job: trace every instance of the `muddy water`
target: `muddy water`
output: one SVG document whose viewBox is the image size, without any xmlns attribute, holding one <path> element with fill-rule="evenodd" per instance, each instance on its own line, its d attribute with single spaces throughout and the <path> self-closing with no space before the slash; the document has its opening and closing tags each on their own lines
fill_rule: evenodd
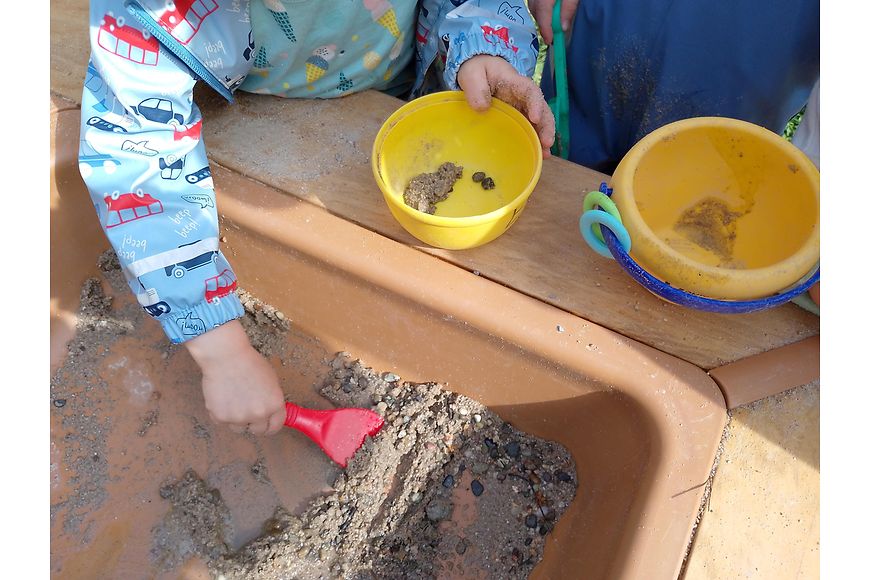
<svg viewBox="0 0 870 580">
<path fill-rule="evenodd" d="M 160 486 L 192 468 L 219 491 L 232 517 L 231 547 L 236 549 L 261 533 L 262 524 L 279 505 L 291 511 L 301 511 L 312 498 L 324 492 L 338 471 L 311 441 L 289 430 L 264 440 L 241 436 L 211 424 L 202 399 L 199 370 L 184 348 L 170 345 L 156 323 L 133 301 L 119 271 L 110 267 L 84 292 L 76 336 L 68 346 L 69 353 L 51 378 L 51 567 L 57 577 L 86 579 L 130 577 L 132 569 L 153 576 L 153 530 L 168 509 L 159 492 Z M 301 404 L 324 407 L 329 405 L 313 388 L 321 379 L 325 354 L 315 340 L 288 327 L 282 334 L 282 350 L 270 356 L 288 396 Z M 275 347 L 269 336 L 276 331 L 265 318 L 251 314 L 249 324 L 260 329 L 259 343 Z M 179 569 L 165 576 L 177 579 Z M 197 569 L 195 560 L 184 566 Z"/>
</svg>

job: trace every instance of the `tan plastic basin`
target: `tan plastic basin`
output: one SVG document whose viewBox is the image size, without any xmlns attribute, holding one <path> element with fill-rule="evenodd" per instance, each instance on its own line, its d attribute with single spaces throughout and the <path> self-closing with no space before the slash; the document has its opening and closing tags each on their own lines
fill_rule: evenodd
<svg viewBox="0 0 870 580">
<path fill-rule="evenodd" d="M 579 481 L 577 497 L 549 538 L 542 563 L 535 569 L 534 578 L 591 578 L 669 579 L 679 576 L 726 419 L 725 403 L 715 383 L 699 368 L 336 217 L 319 208 L 214 166 L 226 252 L 244 288 L 282 311 L 294 321 L 291 337 L 294 365 L 278 368 L 287 392 L 300 403 L 325 404 L 313 391 L 322 359 L 344 349 L 376 370 L 397 372 L 405 380 L 446 382 L 454 390 L 479 400 L 524 431 L 563 443 L 574 455 Z M 192 424 L 209 425 L 194 365 L 182 348 L 164 361 L 166 343 L 156 323 L 149 321 L 113 346 L 96 374 L 106 385 L 93 409 L 106 421 L 99 461 L 105 461 L 104 476 L 96 481 L 99 493 L 84 497 L 82 488 L 89 480 L 79 469 L 63 409 L 52 407 L 51 565 L 54 578 L 158 577 L 149 560 L 151 530 L 169 507 L 158 495 L 159 485 L 193 467 L 221 490 L 237 525 L 235 543 L 250 539 L 277 504 L 296 512 L 331 481 L 337 470 L 311 443 L 289 431 L 261 442 L 212 427 L 208 438 L 193 437 Z M 96 273 L 95 260 L 108 246 L 77 170 L 78 110 L 53 113 L 51 220 L 52 374 L 63 359 L 83 280 Z M 265 459 L 272 485 L 255 482 L 247 471 L 259 456 Z M 203 565 L 193 560 L 170 578 L 206 578 Z M 157 409 L 160 418 L 140 435 L 148 413 Z M 71 522 L 73 499 L 90 498 Z M 73 385 L 68 396 L 90 397 L 84 385 Z M 140 396 L 143 383 L 160 396 Z"/>
</svg>

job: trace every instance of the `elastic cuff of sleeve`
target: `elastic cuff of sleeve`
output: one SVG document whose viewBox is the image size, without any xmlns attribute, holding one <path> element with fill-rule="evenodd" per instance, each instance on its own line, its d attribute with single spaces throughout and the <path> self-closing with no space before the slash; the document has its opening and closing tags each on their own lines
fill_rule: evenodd
<svg viewBox="0 0 870 580">
<path fill-rule="evenodd" d="M 160 323 L 169 339 L 175 344 L 182 343 L 221 325 L 244 315 L 244 309 L 238 297 L 234 292 L 223 297 L 215 298 L 210 302 L 204 301 L 187 310 L 177 313 L 173 312 L 161 317 Z"/>
<path fill-rule="evenodd" d="M 517 51 L 500 41 L 491 43 L 478 36 L 470 36 L 459 46 L 451 45 L 449 49 L 444 72 L 444 83 L 451 90 L 461 90 L 457 81 L 458 72 L 461 65 L 474 56 L 482 54 L 501 57 L 508 61 L 519 74 L 531 78 L 533 75 L 536 62 L 536 55 L 531 55 L 535 57 L 530 59 L 530 54 L 522 50 Z"/>
</svg>

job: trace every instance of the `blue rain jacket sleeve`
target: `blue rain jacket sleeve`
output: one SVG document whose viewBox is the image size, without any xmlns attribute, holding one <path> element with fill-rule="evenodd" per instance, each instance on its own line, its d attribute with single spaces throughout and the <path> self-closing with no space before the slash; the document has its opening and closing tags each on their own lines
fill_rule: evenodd
<svg viewBox="0 0 870 580">
<path fill-rule="evenodd" d="M 237 282 L 233 270 L 219 249 L 218 218 L 211 175 L 202 136 L 202 117 L 193 100 L 194 79 L 189 68 L 140 26 L 120 1 L 91 1 L 89 35 L 92 50 L 82 97 L 79 166 L 102 226 L 119 259 L 129 285 L 146 312 L 158 320 L 169 339 L 178 344 L 242 315 L 244 311 L 235 293 Z M 221 16 L 208 8 L 217 4 L 208 0 L 195 2 L 176 2 L 169 7 L 196 26 L 186 26 L 186 34 L 191 37 L 209 19 Z"/>
<path fill-rule="evenodd" d="M 503 57 L 523 76 L 532 77 L 535 68 L 539 47 L 535 24 L 523 0 L 423 0 L 420 5 L 416 36 L 418 52 L 417 57 L 417 80 L 411 95 L 416 96 L 440 89 L 460 90 L 456 78 L 460 66 L 471 57 L 481 54 Z"/>
</svg>

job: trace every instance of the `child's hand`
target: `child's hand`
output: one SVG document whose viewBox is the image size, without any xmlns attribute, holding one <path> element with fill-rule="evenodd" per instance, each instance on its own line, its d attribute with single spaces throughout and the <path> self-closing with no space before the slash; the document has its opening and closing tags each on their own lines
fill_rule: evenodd
<svg viewBox="0 0 870 580">
<path fill-rule="evenodd" d="M 817 306 L 820 306 L 820 282 L 815 283 L 809 290 L 809 294 L 810 296 Z"/>
<path fill-rule="evenodd" d="M 241 434 L 246 429 L 256 435 L 270 435 L 279 431 L 283 425 L 285 417 L 284 397 L 275 370 L 251 345 L 240 322 L 235 319 L 185 343 L 192 356 L 200 366 L 203 374 L 202 387 L 206 408 L 215 422 L 228 424 L 231 430 Z"/>
<path fill-rule="evenodd" d="M 529 0 L 528 5 L 530 11 L 538 24 L 541 36 L 547 45 L 553 44 L 553 39 L 552 16 L 554 8 L 555 0 Z M 568 32 L 572 25 L 579 4 L 579 0 L 563 0 L 561 7 L 561 12 L 560 16 L 562 28 L 564 32 Z"/>
<path fill-rule="evenodd" d="M 555 140 L 555 119 L 539 87 L 530 79 L 519 74 L 507 60 L 497 56 L 479 54 L 470 58 L 461 65 L 457 77 L 458 84 L 466 94 L 467 101 L 474 110 L 483 111 L 489 108 L 493 96 L 512 105 L 527 117 L 537 131 L 545 158 L 550 156 L 549 150 Z"/>
</svg>

